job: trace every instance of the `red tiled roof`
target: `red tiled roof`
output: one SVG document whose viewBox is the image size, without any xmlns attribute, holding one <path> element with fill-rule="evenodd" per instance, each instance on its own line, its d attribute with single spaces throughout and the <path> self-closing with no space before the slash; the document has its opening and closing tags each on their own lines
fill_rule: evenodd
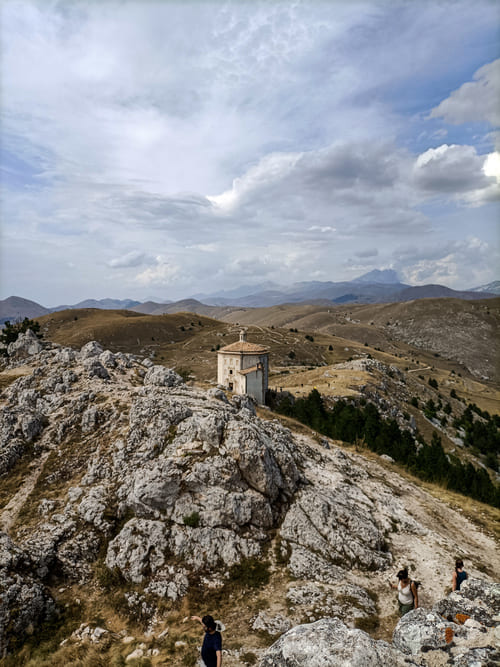
<svg viewBox="0 0 500 667">
<path fill-rule="evenodd" d="M 263 346 L 257 344 L 251 343 L 244 341 L 237 341 L 222 348 L 217 352 L 222 353 L 268 353 L 269 349 Z"/>
</svg>

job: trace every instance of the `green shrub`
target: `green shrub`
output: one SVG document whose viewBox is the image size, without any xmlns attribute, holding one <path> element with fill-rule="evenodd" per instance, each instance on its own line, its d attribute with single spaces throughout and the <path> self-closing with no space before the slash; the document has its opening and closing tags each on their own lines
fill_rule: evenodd
<svg viewBox="0 0 500 667">
<path fill-rule="evenodd" d="M 234 586 L 241 588 L 259 588 L 268 584 L 270 579 L 269 562 L 260 560 L 256 558 L 248 558 L 232 566 L 229 572 L 229 582 Z"/>
<path fill-rule="evenodd" d="M 195 528 L 199 526 L 200 519 L 200 515 L 197 511 L 193 511 L 190 515 L 187 515 L 183 517 L 183 519 L 184 525 Z"/>
</svg>

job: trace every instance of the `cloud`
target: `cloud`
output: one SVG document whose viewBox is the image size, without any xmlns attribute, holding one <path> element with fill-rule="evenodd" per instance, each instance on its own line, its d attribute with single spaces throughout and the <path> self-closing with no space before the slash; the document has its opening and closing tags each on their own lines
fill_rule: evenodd
<svg viewBox="0 0 500 667">
<path fill-rule="evenodd" d="M 328 233 L 332 233 L 336 231 L 336 228 L 329 226 L 322 226 L 314 225 L 310 227 L 309 227 L 307 231 L 319 232 L 323 234 Z"/>
<path fill-rule="evenodd" d="M 483 66 L 474 73 L 474 81 L 465 83 L 431 111 L 430 118 L 443 117 L 447 123 L 456 124 L 478 121 L 486 121 L 496 127 L 500 126 L 500 58 Z"/>
<path fill-rule="evenodd" d="M 404 282 L 417 285 L 434 284 L 457 285 L 459 289 L 475 286 L 489 281 L 488 277 L 493 275 L 500 262 L 500 254 L 499 249 L 476 237 L 472 236 L 464 240 L 446 242 L 432 246 L 428 245 L 400 248 L 392 253 L 398 271 L 404 278 Z"/>
<path fill-rule="evenodd" d="M 469 191 L 485 189 L 492 185 L 493 179 L 486 175 L 483 168 L 486 160 L 486 156 L 477 155 L 476 149 L 472 146 L 464 146 L 444 144 L 436 148 L 431 148 L 418 156 L 414 164 L 413 175 L 417 186 L 428 191 L 455 195 L 460 198 Z"/>
<path fill-rule="evenodd" d="M 142 252 L 138 251 L 132 251 L 122 256 L 113 259 L 108 262 L 108 266 L 111 268 L 123 268 L 136 267 L 145 264 L 149 264 L 154 263 L 155 259 Z"/>
<path fill-rule="evenodd" d="M 159 255 L 157 258 L 157 262 L 156 266 L 146 269 L 135 276 L 135 280 L 140 286 L 147 287 L 163 288 L 171 286 L 178 276 L 179 268 Z"/>
<path fill-rule="evenodd" d="M 370 248 L 365 250 L 359 251 L 354 253 L 356 257 L 361 258 L 370 258 L 378 256 L 379 252 L 377 248 Z"/>
<path fill-rule="evenodd" d="M 50 302 L 114 295 L 139 298 L 155 286 L 168 288 L 168 299 L 224 287 L 244 276 L 251 282 L 264 275 L 273 280 L 341 279 L 345 257 L 358 257 L 364 269 L 371 259 L 385 265 L 395 245 L 404 242 L 417 247 L 423 238 L 443 239 L 470 236 L 471 223 L 466 213 L 444 231 L 444 213 L 492 203 L 499 191 L 490 137 L 477 139 L 448 127 L 448 145 L 436 148 L 446 130 L 423 114 L 456 85 L 459 59 L 461 71 L 472 72 L 465 38 L 478 61 L 488 62 L 494 12 L 488 2 L 452 11 L 447 3 L 398 3 L 397 11 L 386 3 L 257 3 L 91 2 L 28 1 L 0 3 L 2 108 L 1 141 L 6 159 L 2 188 L 2 289 Z M 491 89 L 493 70 L 485 68 L 471 84 Z M 33 280 L 31 265 L 44 280 Z"/>
</svg>

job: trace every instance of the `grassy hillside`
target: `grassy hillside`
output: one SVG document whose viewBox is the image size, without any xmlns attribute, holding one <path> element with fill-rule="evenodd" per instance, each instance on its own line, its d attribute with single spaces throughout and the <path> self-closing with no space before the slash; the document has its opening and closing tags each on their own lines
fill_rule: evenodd
<svg viewBox="0 0 500 667">
<path fill-rule="evenodd" d="M 462 364 L 477 377 L 498 381 L 500 377 L 500 349 L 498 332 L 500 325 L 500 298 L 472 302 L 455 299 L 425 299 L 404 303 L 366 305 L 328 306 L 321 304 L 289 304 L 267 308 L 238 310 L 222 317 L 226 321 L 264 326 L 291 327 L 303 330 L 319 331 L 381 348 L 390 353 L 399 353 L 402 343 L 420 351 L 439 355 L 458 364 Z"/>
</svg>

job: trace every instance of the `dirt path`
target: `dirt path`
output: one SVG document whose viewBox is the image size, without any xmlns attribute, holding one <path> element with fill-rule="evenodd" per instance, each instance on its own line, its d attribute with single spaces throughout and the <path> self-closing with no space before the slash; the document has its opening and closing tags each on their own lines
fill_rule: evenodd
<svg viewBox="0 0 500 667">
<path fill-rule="evenodd" d="M 36 461 L 36 465 L 32 471 L 25 479 L 21 487 L 0 513 L 0 529 L 7 533 L 15 522 L 22 507 L 33 490 L 40 475 L 43 469 L 45 462 L 50 454 L 51 450 L 47 450 Z"/>
</svg>

